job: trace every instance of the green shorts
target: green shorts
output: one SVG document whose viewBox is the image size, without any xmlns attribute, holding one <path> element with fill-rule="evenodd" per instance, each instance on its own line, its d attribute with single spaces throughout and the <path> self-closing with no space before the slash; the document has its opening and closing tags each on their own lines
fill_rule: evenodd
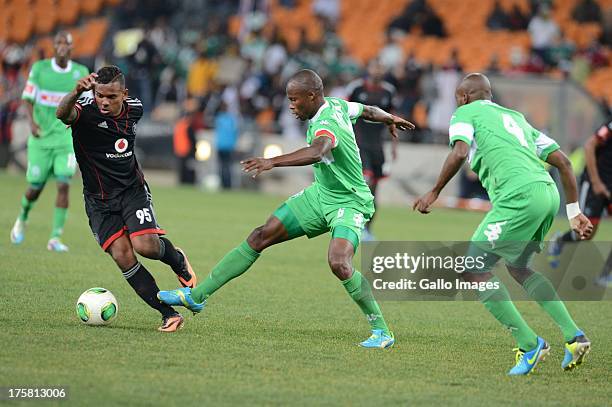
<svg viewBox="0 0 612 407">
<path fill-rule="evenodd" d="M 344 238 L 351 241 L 356 249 L 366 223 L 371 219 L 373 212 L 365 211 L 351 204 L 325 204 L 321 202 L 319 189 L 315 183 L 297 194 L 291 197 L 273 213 L 285 226 L 291 238 L 305 235 L 312 238 L 331 231 L 334 238 Z"/>
<path fill-rule="evenodd" d="M 487 253 L 487 268 L 480 271 L 485 272 L 492 267 L 499 258 L 503 258 L 507 264 L 519 267 L 524 267 L 528 266 L 534 254 L 542 250 L 544 240 L 552 225 L 559 208 L 560 200 L 556 185 L 542 182 L 537 182 L 528 185 L 516 193 L 505 198 L 494 204 L 492 210 L 488 212 L 471 239 L 470 256 L 476 256 L 481 255 L 483 251 Z"/>
<path fill-rule="evenodd" d="M 44 185 L 48 179 L 53 176 L 60 182 L 69 182 L 76 170 L 76 158 L 72 146 L 69 145 L 55 148 L 41 148 L 32 143 L 28 143 L 28 149 L 27 153 L 28 165 L 26 177 L 29 184 L 38 185 Z"/>
</svg>

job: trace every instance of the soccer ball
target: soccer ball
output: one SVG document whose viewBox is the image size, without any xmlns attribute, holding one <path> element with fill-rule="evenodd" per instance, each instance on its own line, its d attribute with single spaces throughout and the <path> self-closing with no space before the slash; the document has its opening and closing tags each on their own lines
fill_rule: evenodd
<svg viewBox="0 0 612 407">
<path fill-rule="evenodd" d="M 77 302 L 76 307 L 77 316 L 84 324 L 91 325 L 106 325 L 110 323 L 116 318 L 118 311 L 118 302 L 112 293 L 104 288 L 97 287 L 89 289 L 82 293 Z"/>
</svg>

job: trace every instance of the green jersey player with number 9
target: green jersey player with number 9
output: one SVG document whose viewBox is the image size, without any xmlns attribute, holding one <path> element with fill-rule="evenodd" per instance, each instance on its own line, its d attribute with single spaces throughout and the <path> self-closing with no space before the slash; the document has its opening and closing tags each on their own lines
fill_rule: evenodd
<svg viewBox="0 0 612 407">
<path fill-rule="evenodd" d="M 560 327 L 565 340 L 565 358 L 562 363 L 563 369 L 568 370 L 580 364 L 590 348 L 590 342 L 574 322 L 548 279 L 530 268 L 530 259 L 539 251 L 559 209 L 559 195 L 554 182 L 542 165 L 543 160 L 559 169 L 567 201 L 567 213 L 572 229 L 583 238 L 592 233 L 592 225 L 579 209 L 576 183 L 570 162 L 553 140 L 530 125 L 522 114 L 492 102 L 491 86 L 487 77 L 481 74 L 470 74 L 464 78 L 456 91 L 457 109 L 451 119 L 449 133 L 452 150 L 444 164 L 437 182 L 433 189 L 415 202 L 414 209 L 427 214 L 442 189 L 461 167 L 467 159 L 488 193 L 493 206 L 472 236 L 469 256 L 487 255 L 486 267 L 463 272 L 462 279 L 473 282 L 493 282 L 497 288 L 478 293 L 479 299 L 498 321 L 508 328 L 518 343 L 515 366 L 509 371 L 510 375 L 528 375 L 550 350 L 548 344 L 529 327 L 510 299 L 507 289 L 489 270 L 502 257 L 510 273 L 525 290 L 530 298 L 534 299 Z"/>
</svg>

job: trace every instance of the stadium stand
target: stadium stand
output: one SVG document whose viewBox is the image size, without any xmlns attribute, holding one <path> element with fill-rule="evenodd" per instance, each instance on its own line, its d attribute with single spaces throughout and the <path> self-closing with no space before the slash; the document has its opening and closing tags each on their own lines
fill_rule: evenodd
<svg viewBox="0 0 612 407">
<path fill-rule="evenodd" d="M 254 2 L 249 10 L 244 10 L 238 0 L 219 2 L 186 2 L 182 8 L 172 8 L 171 2 L 135 0 L 131 1 L 113 0 L 0 0 L 0 43 L 9 48 L 16 43 L 22 47 L 25 59 L 22 71 L 26 72 L 30 62 L 52 52 L 52 35 L 59 29 L 68 29 L 75 38 L 74 58 L 86 61 L 93 69 L 95 61 L 104 61 L 116 51 L 110 39 L 114 34 L 136 29 L 132 54 L 112 60 L 128 69 L 128 81 L 132 89 L 149 89 L 148 105 L 161 106 L 164 114 L 173 110 L 162 106 L 171 104 L 179 107 L 186 97 L 196 96 L 204 106 L 231 87 L 238 96 L 238 108 L 247 121 L 267 130 L 281 131 L 283 80 L 295 66 L 306 66 L 321 71 L 337 91 L 358 75 L 369 60 L 377 57 L 386 46 L 397 46 L 413 78 L 407 82 L 392 69 L 387 78 L 398 86 L 404 112 L 423 128 L 428 126 L 430 107 L 431 68 L 452 68 L 460 72 L 485 70 L 510 75 L 537 74 L 559 79 L 571 78 L 579 82 L 598 100 L 612 100 L 612 72 L 609 34 L 612 29 L 612 0 L 597 0 L 602 15 L 597 19 L 576 19 L 573 13 L 583 0 L 552 0 L 552 17 L 562 33 L 561 52 L 565 60 L 543 63 L 533 56 L 531 35 L 525 27 L 535 12 L 531 0 L 498 0 L 501 11 L 509 15 L 516 10 L 526 21 L 515 26 L 489 28 L 488 19 L 496 6 L 494 0 L 388 0 L 377 2 L 375 11 L 370 0 L 328 1 L 338 5 L 338 17 L 326 17 L 317 10 L 318 0 L 270 0 L 266 2 Z M 411 24 L 398 36 L 396 20 L 405 10 L 424 9 L 437 25 L 433 31 L 422 22 Z M 276 67 L 264 67 L 264 58 L 269 53 L 280 60 Z M 199 83 L 205 94 L 189 95 L 189 87 L 184 84 Z M 202 15 L 209 16 L 203 24 Z M 218 72 L 211 77 L 207 72 Z"/>
<path fill-rule="evenodd" d="M 106 17 L 100 15 L 104 7 L 117 5 L 120 1 L 114 0 L 90 0 L 86 1 L 70 0 L 1 0 L 0 5 L 0 42 L 23 44 L 30 42 L 35 42 L 36 48 L 41 50 L 47 57 L 52 51 L 52 44 L 51 37 L 58 28 L 69 30 L 75 37 L 86 36 L 88 42 L 78 41 L 74 56 L 75 58 L 92 57 L 99 51 L 108 28 L 108 22 Z"/>
</svg>

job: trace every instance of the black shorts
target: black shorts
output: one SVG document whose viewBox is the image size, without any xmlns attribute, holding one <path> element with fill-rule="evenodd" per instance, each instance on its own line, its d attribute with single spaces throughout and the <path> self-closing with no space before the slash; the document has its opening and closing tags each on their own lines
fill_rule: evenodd
<svg viewBox="0 0 612 407">
<path fill-rule="evenodd" d="M 372 180 L 375 182 L 385 177 L 383 170 L 383 166 L 385 162 L 385 158 L 384 153 L 382 149 L 360 148 L 360 154 L 362 162 L 363 173 L 366 180 L 370 185 Z"/>
<path fill-rule="evenodd" d="M 594 192 L 587 172 L 585 171 L 580 178 L 579 191 L 579 202 L 583 212 L 595 226 L 598 224 L 605 209 L 610 214 L 612 209 L 610 200 L 602 196 L 595 194 Z M 607 185 L 608 189 L 612 189 L 612 185 Z"/>
<path fill-rule="evenodd" d="M 90 227 L 98 244 L 106 251 L 111 244 L 125 233 L 131 237 L 146 234 L 166 234 L 157 223 L 153 207 L 152 198 L 149 187 L 145 184 L 132 187 L 123 192 L 115 198 L 103 200 L 90 196 L 84 195 L 86 213 L 88 217 Z"/>
</svg>

